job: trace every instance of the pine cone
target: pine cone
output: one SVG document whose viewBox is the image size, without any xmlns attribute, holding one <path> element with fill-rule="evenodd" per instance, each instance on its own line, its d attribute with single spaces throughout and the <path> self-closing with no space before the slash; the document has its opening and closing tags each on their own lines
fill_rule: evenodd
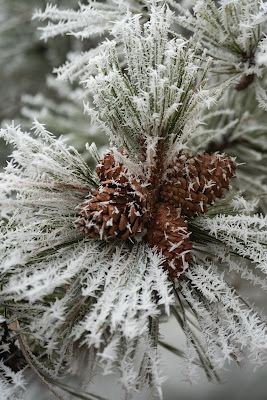
<svg viewBox="0 0 267 400">
<path fill-rule="evenodd" d="M 150 206 L 146 191 L 135 179 L 131 182 L 121 183 L 119 179 L 117 181 L 111 180 L 105 181 L 101 187 L 93 193 L 91 198 L 86 201 L 81 207 L 79 211 L 78 227 L 84 235 L 94 238 L 108 239 L 109 238 L 124 240 L 133 236 L 142 231 L 144 226 L 150 218 Z"/>
<path fill-rule="evenodd" d="M 101 165 L 97 166 L 96 172 L 103 183 L 82 206 L 79 211 L 78 227 L 84 235 L 94 238 L 107 239 L 111 238 L 124 240 L 131 237 L 147 228 L 147 239 L 150 246 L 155 246 L 162 252 L 166 259 L 163 266 L 168 273 L 171 279 L 177 279 L 182 273 L 186 264 L 190 259 L 190 252 L 192 245 L 189 239 L 190 234 L 184 219 L 180 214 L 191 217 L 207 211 L 207 205 L 215 203 L 216 198 L 223 197 L 223 189 L 229 188 L 231 178 L 235 173 L 235 162 L 229 157 L 215 153 L 192 156 L 188 154 L 183 154 L 168 168 L 165 181 L 160 185 L 160 174 L 158 169 L 152 174 L 153 178 L 149 185 L 141 185 L 140 181 L 130 176 L 122 163 L 115 163 L 114 154 L 110 152 L 105 155 Z"/>
<path fill-rule="evenodd" d="M 180 217 L 180 212 L 177 208 L 166 203 L 157 203 L 154 210 L 153 216 L 148 225 L 147 239 L 150 246 L 155 246 L 160 250 L 166 258 L 166 260 L 163 266 L 168 273 L 171 279 L 178 278 L 184 269 L 185 263 L 190 260 L 190 251 L 192 247 L 192 244 L 189 239 L 190 232 L 189 234 L 187 227 L 187 223 L 181 215 Z"/>
<path fill-rule="evenodd" d="M 177 158 L 176 162 L 170 165 L 164 182 L 160 191 L 160 199 L 162 201 L 181 208 L 181 214 L 190 217 L 195 217 L 201 213 L 207 212 L 207 204 L 214 204 L 215 200 L 223 196 L 223 189 L 229 189 L 230 183 L 230 178 L 235 176 L 236 163 L 230 157 L 216 153 L 210 154 L 192 156 L 188 154 L 183 154 Z"/>
<path fill-rule="evenodd" d="M 120 179 L 121 182 L 127 182 L 128 179 L 123 165 L 122 163 L 117 163 L 119 164 L 115 165 L 114 153 L 111 151 L 104 155 L 104 157 L 100 165 L 97 166 L 95 170 L 101 181 L 105 181 L 113 179 L 116 180 Z"/>
</svg>

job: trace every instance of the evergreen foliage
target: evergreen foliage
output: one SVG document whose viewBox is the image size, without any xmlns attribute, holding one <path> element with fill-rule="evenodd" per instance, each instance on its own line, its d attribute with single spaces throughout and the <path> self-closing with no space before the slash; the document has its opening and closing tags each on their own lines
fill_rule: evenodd
<svg viewBox="0 0 267 400">
<path fill-rule="evenodd" d="M 74 87 L 68 82 L 56 80 L 53 76 L 48 76 L 46 80 L 46 94 L 40 93 L 35 95 L 25 94 L 22 97 L 22 106 L 21 113 L 23 117 L 23 127 L 30 129 L 32 120 L 36 119 L 41 123 L 45 124 L 47 130 L 53 131 L 55 136 L 63 136 L 67 140 L 69 144 L 74 146 L 88 163 L 92 166 L 95 162 L 85 147 L 86 143 L 94 141 L 98 148 L 98 150 L 102 155 L 107 146 L 107 140 L 105 135 L 96 124 L 88 123 L 88 117 L 83 111 L 83 100 L 92 103 L 92 99 L 86 91 L 79 87 Z"/>
<path fill-rule="evenodd" d="M 265 216 L 256 213 L 259 195 L 266 190 L 263 164 L 256 167 L 258 181 L 253 185 L 257 191 L 253 196 L 249 185 L 254 176 L 246 176 L 258 159 L 265 160 L 264 96 L 266 43 L 262 30 L 266 21 L 266 4 L 261 1 L 195 1 L 194 16 L 175 1 L 113 1 L 103 3 L 90 1 L 77 11 L 65 10 L 49 5 L 44 12 L 36 12 L 35 18 L 52 20 L 43 30 L 43 39 L 68 32 L 81 39 L 94 35 L 110 33 L 113 37 L 85 53 L 76 55 L 57 71 L 62 78 L 82 79 L 86 111 L 92 119 L 109 137 L 116 163 L 122 163 L 129 175 L 130 185 L 136 179 L 148 188 L 156 168 L 158 179 L 165 180 L 168 168 L 178 155 L 186 151 L 227 150 L 241 162 L 251 155 L 236 185 L 240 193 L 233 189 L 227 197 L 216 202 L 205 215 L 187 219 L 193 245 L 192 256 L 181 278 L 173 282 L 163 268 L 165 257 L 146 243 L 145 234 L 126 240 L 117 240 L 83 237 L 77 227 L 78 209 L 100 184 L 99 179 L 75 148 L 68 145 L 63 138 L 56 138 L 36 119 L 30 134 L 14 124 L 0 130 L 0 135 L 15 148 L 4 172 L 0 174 L 0 201 L 1 209 L 0 254 L 1 285 L 0 296 L 2 351 L 8 352 L 3 324 L 18 338 L 17 345 L 23 354 L 25 361 L 58 398 L 65 398 L 55 387 L 62 377 L 74 372 L 89 381 L 100 367 L 104 374 L 116 373 L 128 400 L 134 391 L 147 387 L 163 399 L 162 385 L 164 381 L 158 346 L 169 347 L 160 338 L 161 315 L 173 316 L 185 335 L 186 347 L 184 352 L 173 345 L 173 351 L 185 358 L 189 380 L 195 380 L 196 365 L 201 366 L 209 380 L 218 382 L 222 371 L 230 361 L 250 360 L 257 368 L 267 362 L 266 322 L 255 307 L 231 286 L 229 271 L 235 271 L 244 280 L 266 292 L 267 222 Z M 8 399 L 20 398 L 25 385 L 23 371 L 13 372 L 3 356 L 0 365 L 0 387 Z M 260 107 L 250 105 L 232 85 L 251 75 L 255 76 L 253 83 Z M 197 32 L 188 41 L 175 31 L 175 22 Z M 97 148 L 93 145 L 87 148 L 99 163 Z M 214 74 L 224 73 L 227 79 L 219 80 Z M 41 98 L 40 103 L 47 105 L 47 99 Z M 163 172 L 157 171 L 158 159 Z M 36 103 L 36 99 L 28 98 L 28 102 Z M 76 103 L 70 96 L 70 104 Z"/>
</svg>

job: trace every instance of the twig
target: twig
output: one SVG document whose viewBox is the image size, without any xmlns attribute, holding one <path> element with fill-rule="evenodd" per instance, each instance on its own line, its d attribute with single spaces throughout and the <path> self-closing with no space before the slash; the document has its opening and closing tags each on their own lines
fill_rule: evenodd
<svg viewBox="0 0 267 400">
<path fill-rule="evenodd" d="M 22 352 L 30 367 L 44 385 L 46 387 L 60 400 L 64 400 L 64 398 L 48 383 L 33 364 L 26 347 L 25 340 L 24 336 L 21 333 L 20 326 L 18 320 L 17 320 L 10 324 L 10 326 L 12 331 L 14 332 L 18 335 L 18 339 L 20 346 Z"/>
</svg>

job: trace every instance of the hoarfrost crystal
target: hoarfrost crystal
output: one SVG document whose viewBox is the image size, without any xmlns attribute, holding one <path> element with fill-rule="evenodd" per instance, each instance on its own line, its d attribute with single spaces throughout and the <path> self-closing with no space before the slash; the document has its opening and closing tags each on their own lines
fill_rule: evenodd
<svg viewBox="0 0 267 400">
<path fill-rule="evenodd" d="M 10 335 L 16 335 L 22 356 L 39 378 L 60 398 L 54 386 L 48 382 L 74 372 L 89 381 L 99 365 L 104 373 L 118 373 L 118 379 L 127 395 L 148 386 L 162 398 L 163 380 L 158 345 L 171 349 L 159 335 L 161 316 L 173 316 L 184 333 L 187 345 L 185 352 L 173 345 L 172 350 L 185 358 L 189 376 L 195 379 L 193 363 L 199 363 L 209 380 L 219 381 L 218 372 L 231 360 L 251 359 L 256 367 L 266 362 L 266 324 L 258 312 L 229 284 L 229 271 L 239 272 L 241 278 L 266 291 L 266 216 L 249 215 L 257 205 L 255 198 L 250 202 L 230 192 L 229 197 L 218 201 L 209 209 L 204 207 L 222 194 L 222 188 L 229 188 L 229 179 L 234 173 L 234 163 L 229 157 L 217 163 L 217 178 L 210 161 L 222 157 L 211 150 L 212 155 L 203 155 L 207 168 L 200 168 L 207 175 L 203 181 L 202 194 L 208 199 L 201 202 L 203 209 L 189 215 L 188 209 L 193 199 L 193 183 L 190 174 L 190 157 L 196 183 L 202 175 L 196 172 L 196 156 L 188 155 L 188 147 L 200 148 L 199 140 L 206 134 L 199 127 L 204 112 L 226 91 L 228 83 L 217 84 L 211 90 L 205 86 L 211 62 L 205 51 L 199 53 L 195 40 L 186 40 L 173 31 L 172 21 L 182 22 L 190 27 L 198 18 L 200 33 L 208 27 L 197 17 L 190 15 L 177 19 L 167 6 L 156 6 L 156 1 L 140 3 L 144 12 L 139 18 L 140 6 L 127 12 L 123 2 L 91 3 L 88 6 L 81 5 L 79 11 L 59 10 L 49 5 L 45 12 L 36 14 L 40 18 L 52 18 L 53 24 L 44 29 L 44 37 L 71 31 L 77 37 L 85 38 L 93 33 L 87 25 L 95 17 L 97 22 L 105 20 L 98 33 L 108 31 L 112 25 L 113 40 L 106 40 L 102 46 L 77 57 L 58 70 L 63 77 L 82 78 L 86 92 L 94 97 L 94 106 L 85 103 L 85 109 L 110 137 L 115 165 L 109 166 L 115 176 L 106 176 L 100 165 L 98 177 L 73 147 L 68 146 L 62 138 L 57 139 L 35 120 L 31 134 L 14 125 L 1 129 L 1 136 L 15 147 L 11 160 L 0 175 L 1 233 L 0 233 L 1 313 L 5 317 L 0 319 L 1 332 L 4 323 Z M 214 3 L 197 1 L 195 13 L 212 6 L 219 16 L 220 24 L 210 32 L 214 39 L 207 41 L 208 52 L 216 47 L 214 67 L 229 72 L 229 65 L 235 66 L 235 73 L 248 76 L 251 72 L 261 78 L 264 42 L 260 43 L 260 64 L 236 63 L 229 32 L 225 35 L 222 14 L 229 7 L 241 7 L 243 22 L 249 22 L 249 27 L 239 24 L 234 31 L 239 45 L 246 49 L 249 41 L 256 49 L 260 37 L 252 34 L 265 19 L 265 3 L 242 1 L 243 7 L 236 2 L 222 2 L 219 10 Z M 138 194 L 140 209 L 125 208 L 141 230 L 145 227 L 149 231 L 131 238 L 132 225 L 121 221 L 122 230 L 130 230 L 124 239 L 103 234 L 110 231 L 113 220 L 106 218 L 102 234 L 84 237 L 79 229 L 80 209 L 88 220 L 87 200 L 111 188 L 109 195 L 123 200 L 126 195 L 119 186 L 122 182 L 115 173 L 118 170 L 127 172 L 127 195 L 136 198 Z M 143 197 L 152 188 L 153 206 L 165 223 L 160 233 L 161 246 L 169 246 L 173 253 L 188 239 L 188 232 L 191 232 L 189 245 L 183 253 L 187 265 L 175 286 L 164 269 L 175 265 L 157 249 L 148 245 L 150 233 L 148 224 L 142 228 Z M 186 159 L 182 177 L 174 175 L 174 181 L 187 189 L 186 207 L 158 201 L 161 184 L 172 178 L 172 167 L 178 175 L 181 167 L 174 169 L 176 160 Z M 14 387 L 23 390 L 22 370 L 15 375 L 3 362 L 0 363 L 1 389 L 12 398 Z M 227 127 L 219 127 L 217 133 L 221 136 L 237 122 L 229 121 Z M 212 111 L 213 118 L 232 114 L 229 110 Z M 90 224 L 96 226 L 101 212 L 110 208 L 97 210 L 96 217 Z M 114 24 L 115 6 L 120 8 L 119 22 Z M 217 50 L 219 41 L 229 50 L 221 52 Z M 179 240 L 171 242 L 175 230 L 180 232 Z M 94 145 L 87 147 L 100 160 Z M 177 10 L 181 9 L 175 1 L 168 1 Z M 215 181 L 219 195 L 212 192 Z M 251 9 L 248 3 L 260 5 Z M 103 176 L 111 182 L 104 184 Z M 191 260 L 186 258 L 189 249 Z"/>
</svg>

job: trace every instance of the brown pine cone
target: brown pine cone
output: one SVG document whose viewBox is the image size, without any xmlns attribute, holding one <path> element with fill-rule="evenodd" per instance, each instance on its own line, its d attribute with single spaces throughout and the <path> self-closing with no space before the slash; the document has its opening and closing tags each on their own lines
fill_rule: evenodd
<svg viewBox="0 0 267 400">
<path fill-rule="evenodd" d="M 122 163 L 115 164 L 114 154 L 111 150 L 109 152 L 105 154 L 103 159 L 99 165 L 97 166 L 95 170 L 101 181 L 105 181 L 113 179 L 116 180 L 120 179 L 121 182 L 125 182 L 128 180 L 125 171 L 124 167 Z"/>
<path fill-rule="evenodd" d="M 160 250 L 166 258 L 166 260 L 163 266 L 168 273 L 171 279 L 179 277 L 184 269 L 185 263 L 190 260 L 190 251 L 192 247 L 192 244 L 189 239 L 190 232 L 189 234 L 187 227 L 187 223 L 181 215 L 180 217 L 180 210 L 166 203 L 157 203 L 154 210 L 152 217 L 148 225 L 147 238 L 150 246 L 156 246 Z"/>
<path fill-rule="evenodd" d="M 229 189 L 230 183 L 230 178 L 235 176 L 236 163 L 231 158 L 223 154 L 214 153 L 210 154 L 192 156 L 188 154 L 183 154 L 178 157 L 175 163 L 170 166 L 167 173 L 165 181 L 162 186 L 160 192 L 160 200 L 181 208 L 181 214 L 190 217 L 195 217 L 201 213 L 207 212 L 207 205 L 215 202 L 216 198 L 221 198 L 224 192 L 223 189 Z"/>
<path fill-rule="evenodd" d="M 141 231 L 150 217 L 150 206 L 146 190 L 136 181 L 122 183 L 118 181 L 111 180 L 103 182 L 105 183 L 93 193 L 91 198 L 86 201 L 81 207 L 79 211 L 78 227 L 84 235 L 94 238 L 108 239 L 108 238 L 124 240 L 134 236 Z"/>
</svg>

